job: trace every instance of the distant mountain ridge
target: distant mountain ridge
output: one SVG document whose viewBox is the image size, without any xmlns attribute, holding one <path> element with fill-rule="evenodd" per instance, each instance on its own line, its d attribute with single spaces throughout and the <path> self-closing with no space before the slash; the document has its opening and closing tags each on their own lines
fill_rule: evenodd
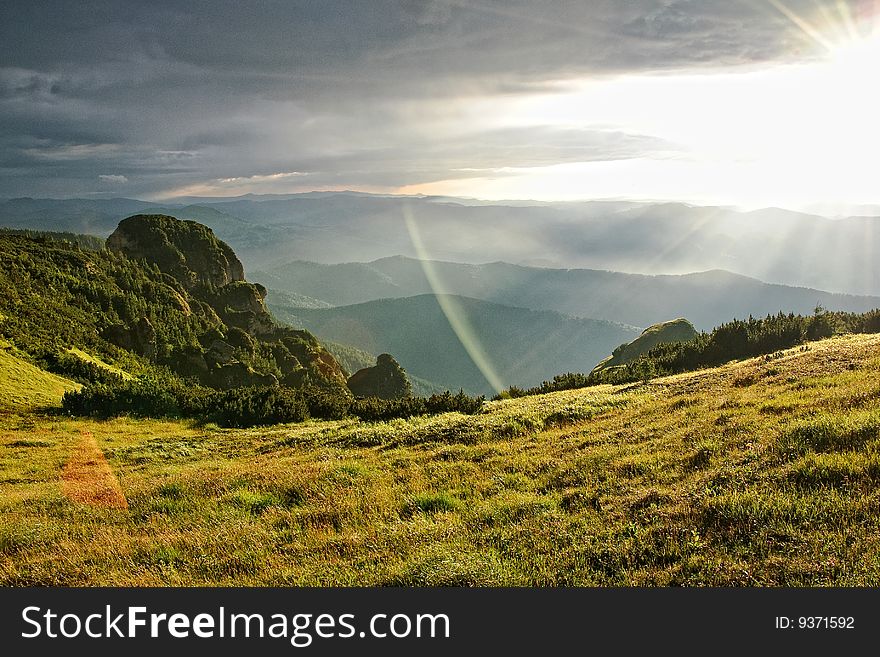
<svg viewBox="0 0 880 657">
<path fill-rule="evenodd" d="M 409 374 L 453 390 L 461 388 L 472 394 L 492 394 L 497 392 L 460 340 L 436 295 L 429 294 L 406 298 L 377 300 L 355 305 L 324 309 L 289 308 L 273 304 L 271 296 L 267 299 L 270 309 L 280 320 L 305 328 L 322 339 L 353 346 L 370 353 L 392 353 Z M 633 340 L 641 332 L 636 328 L 604 321 L 570 317 L 551 311 L 536 311 L 457 296 L 448 296 L 444 299 L 455 311 L 458 319 L 466 322 L 490 366 L 504 386 L 535 386 L 561 372 L 590 370 L 619 344 Z"/>
<path fill-rule="evenodd" d="M 108 235 L 120 220 L 134 213 L 161 212 L 207 224 L 235 250 L 249 269 L 267 269 L 296 259 L 327 263 L 367 262 L 394 255 L 467 263 L 494 261 L 651 274 L 675 274 L 720 269 L 771 282 L 853 294 L 880 295 L 880 269 L 875 262 L 880 251 L 880 218 L 854 217 L 838 220 L 773 208 L 747 212 L 718 207 L 701 207 L 678 203 L 585 202 L 581 203 L 481 202 L 467 199 L 378 195 L 358 193 L 315 193 L 295 195 L 200 199 L 189 198 L 159 203 L 122 199 L 11 199 L 0 202 L 0 226 Z M 416 248 L 416 240 L 427 246 L 427 253 Z"/>
<path fill-rule="evenodd" d="M 880 297 L 862 297 L 770 284 L 725 271 L 712 271 L 676 276 L 653 276 L 584 269 L 531 268 L 500 262 L 477 265 L 433 261 L 427 264 L 445 292 L 523 308 L 554 311 L 573 316 L 600 319 L 644 328 L 672 317 L 687 317 L 699 330 L 708 330 L 735 317 L 762 316 L 779 312 L 812 313 L 817 304 L 832 310 L 863 312 L 880 306 Z M 253 272 L 253 278 L 274 289 L 291 291 L 338 306 L 356 304 L 378 299 L 407 297 L 434 292 L 421 261 L 397 256 L 366 263 L 347 263 L 331 265 L 299 261 L 265 271 Z"/>
</svg>

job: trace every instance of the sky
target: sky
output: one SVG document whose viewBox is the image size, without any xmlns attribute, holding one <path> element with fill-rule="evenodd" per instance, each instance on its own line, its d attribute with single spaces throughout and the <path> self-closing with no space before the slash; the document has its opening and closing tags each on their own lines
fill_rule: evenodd
<svg viewBox="0 0 880 657">
<path fill-rule="evenodd" d="M 745 207 L 845 207 L 880 203 L 874 171 L 880 147 L 877 71 L 880 66 L 880 0 L 416 0 L 210 1 L 7 2 L 0 4 L 0 197 L 123 197 L 153 199 L 346 189 L 380 193 L 437 194 L 493 199 L 571 200 L 605 198 L 684 201 Z"/>
</svg>

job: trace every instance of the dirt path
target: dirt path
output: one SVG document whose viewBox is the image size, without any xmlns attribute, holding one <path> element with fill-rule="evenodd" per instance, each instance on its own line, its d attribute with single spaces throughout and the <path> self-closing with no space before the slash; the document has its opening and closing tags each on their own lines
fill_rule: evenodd
<svg viewBox="0 0 880 657">
<path fill-rule="evenodd" d="M 62 483 L 64 494 L 71 500 L 78 503 L 111 508 L 128 509 L 128 504 L 118 481 L 92 433 L 83 431 L 77 448 L 63 470 Z"/>
</svg>

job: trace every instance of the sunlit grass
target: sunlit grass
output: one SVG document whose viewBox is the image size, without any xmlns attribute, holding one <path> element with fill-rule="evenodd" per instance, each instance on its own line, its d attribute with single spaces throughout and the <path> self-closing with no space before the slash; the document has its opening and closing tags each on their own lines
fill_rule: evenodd
<svg viewBox="0 0 880 657">
<path fill-rule="evenodd" d="M 371 424 L 347 420 L 235 431 L 175 422 L 116 419 L 108 422 L 6 414 L 0 422 L 0 582 L 7 585 L 738 585 L 877 585 L 880 581 L 880 494 L 876 485 L 880 477 L 880 337 L 852 336 L 811 344 L 811 348 L 621 388 L 605 387 L 495 402 L 475 417 L 453 414 Z M 130 506 L 127 510 L 78 506 L 65 498 L 58 478 L 83 429 L 94 433 L 117 476 Z"/>
</svg>

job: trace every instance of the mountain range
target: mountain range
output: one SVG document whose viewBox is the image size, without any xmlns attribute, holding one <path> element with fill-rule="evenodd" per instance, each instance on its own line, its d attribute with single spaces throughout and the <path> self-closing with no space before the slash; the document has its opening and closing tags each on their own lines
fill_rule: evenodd
<svg viewBox="0 0 880 657">
<path fill-rule="evenodd" d="M 325 263 L 366 262 L 394 255 L 466 263 L 501 261 L 561 269 L 582 268 L 645 274 L 679 274 L 720 269 L 774 283 L 862 295 L 880 295 L 880 273 L 874 261 L 880 251 L 880 219 L 871 216 L 836 219 L 772 208 L 749 212 L 720 207 L 701 207 L 675 203 L 585 202 L 578 203 L 482 202 L 444 197 L 389 196 L 330 192 L 293 195 L 202 199 L 186 198 L 154 203 L 127 199 L 65 200 L 20 198 L 0 201 L 0 224 L 11 227 L 108 235 L 123 217 L 140 212 L 165 213 L 203 223 L 234 248 L 249 269 L 266 269 L 298 259 Z"/>
<path fill-rule="evenodd" d="M 280 320 L 310 331 L 324 340 L 351 345 L 370 353 L 391 352 L 410 375 L 428 380 L 442 388 L 461 389 L 472 394 L 492 394 L 512 385 L 524 387 L 535 386 L 561 372 L 590 370 L 616 347 L 639 336 L 639 329 L 605 321 L 570 317 L 551 311 L 537 311 L 501 305 L 460 296 L 427 294 L 408 298 L 375 300 L 361 304 L 325 309 L 284 307 L 268 301 L 271 312 Z"/>
<path fill-rule="evenodd" d="M 692 274 L 650 276 L 584 269 L 554 269 L 519 266 L 501 262 L 477 265 L 417 260 L 403 257 L 390 257 L 367 263 L 348 263 L 331 265 L 298 261 L 264 271 L 253 272 L 252 276 L 270 289 L 269 304 L 288 306 L 343 306 L 381 299 L 440 293 L 455 294 L 509 306 L 542 310 L 642 327 L 677 317 L 687 317 L 699 330 L 708 330 L 735 317 L 762 316 L 782 311 L 809 315 L 819 305 L 832 310 L 862 312 L 880 306 L 880 298 L 835 294 L 813 289 L 767 284 L 755 279 L 719 270 Z M 298 299 L 272 296 L 296 292 Z"/>
</svg>

